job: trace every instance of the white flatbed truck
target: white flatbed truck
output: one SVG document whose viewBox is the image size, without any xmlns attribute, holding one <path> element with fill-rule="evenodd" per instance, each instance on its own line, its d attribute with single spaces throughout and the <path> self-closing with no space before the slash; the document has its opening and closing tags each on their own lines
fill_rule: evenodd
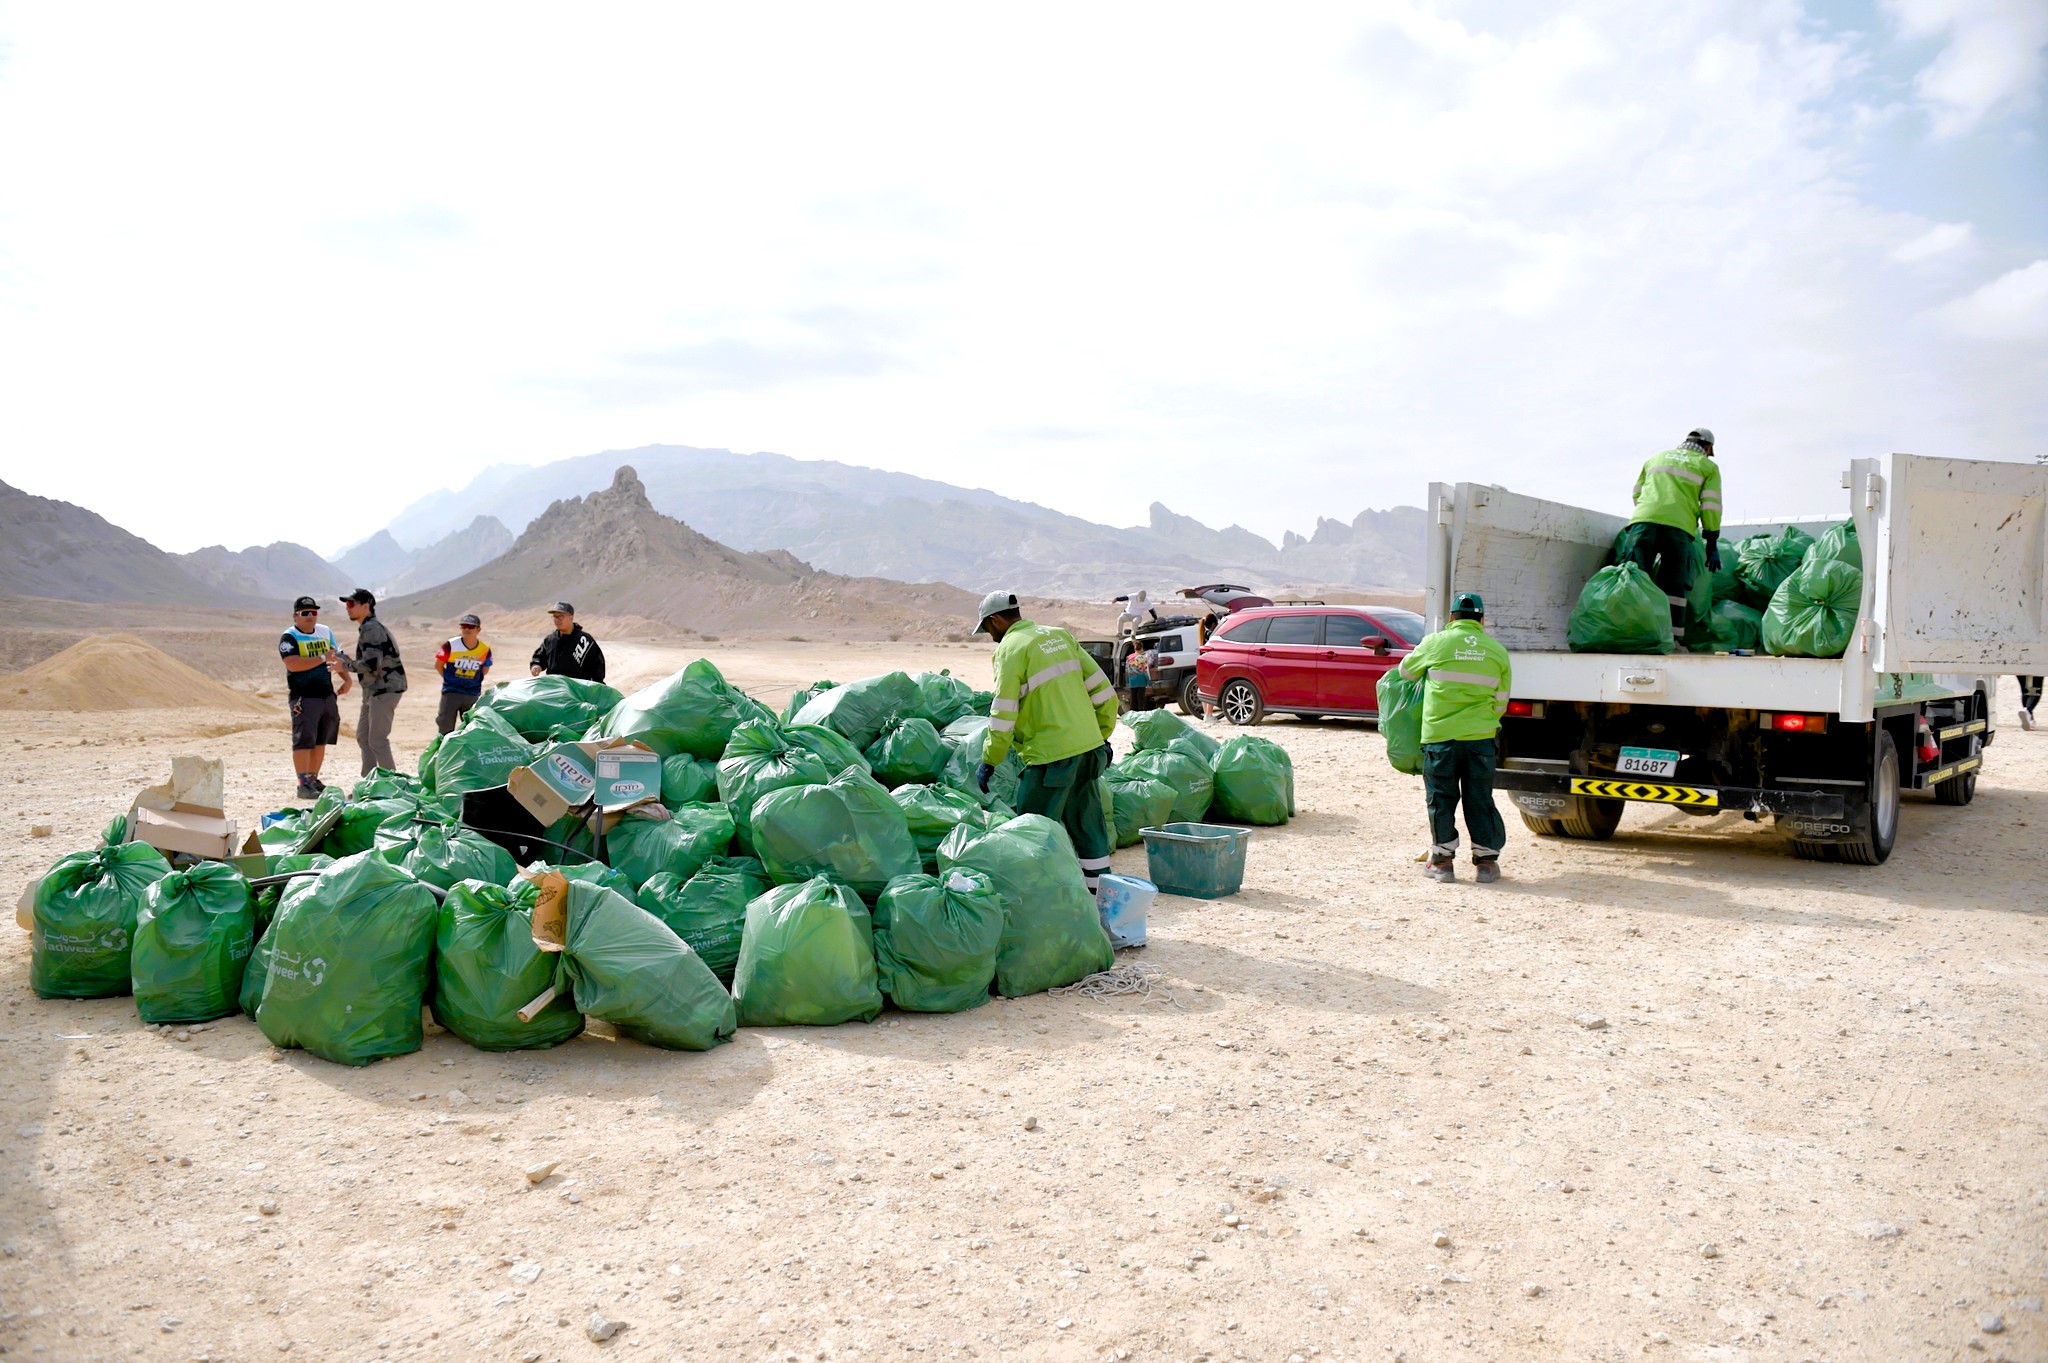
<svg viewBox="0 0 2048 1363">
<path fill-rule="evenodd" d="M 1991 677 L 2048 672 L 2048 466 L 1896 455 L 1853 461 L 1841 480 L 1864 560 L 1863 598 L 1852 641 L 1839 659 L 1716 654 L 1624 655 L 1567 651 L 1567 623 L 1582 586 L 1606 561 L 1625 518 L 1473 483 L 1431 484 L 1426 601 L 1428 628 L 1442 628 L 1453 591 L 1479 591 L 1487 604 L 1486 628 L 1511 652 L 1513 682 L 1496 783 L 1540 836 L 1611 838 L 1628 801 L 1664 804 L 1690 814 L 1772 817 L 1801 858 L 1875 865 L 1888 859 L 1897 837 L 1902 791 L 1929 791 L 1939 805 L 1968 806 L 1995 727 L 1989 703 Z M 1814 521 L 1724 527 L 1720 546 L 1727 555 L 1747 532 Z"/>
</svg>

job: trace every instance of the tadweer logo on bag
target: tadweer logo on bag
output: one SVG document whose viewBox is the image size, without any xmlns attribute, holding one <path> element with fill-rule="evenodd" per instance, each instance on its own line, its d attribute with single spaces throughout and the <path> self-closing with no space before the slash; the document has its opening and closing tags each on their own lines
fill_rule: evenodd
<svg viewBox="0 0 2048 1363">
<path fill-rule="evenodd" d="M 323 957 L 305 958 L 295 958 L 277 952 L 272 958 L 268 972 L 269 979 L 293 979 L 302 980 L 310 987 L 316 988 L 323 984 L 328 963 Z"/>
<path fill-rule="evenodd" d="M 130 935 L 124 926 L 116 925 L 109 928 L 98 937 L 97 944 L 102 950 L 117 951 L 127 948 L 130 943 Z"/>
</svg>

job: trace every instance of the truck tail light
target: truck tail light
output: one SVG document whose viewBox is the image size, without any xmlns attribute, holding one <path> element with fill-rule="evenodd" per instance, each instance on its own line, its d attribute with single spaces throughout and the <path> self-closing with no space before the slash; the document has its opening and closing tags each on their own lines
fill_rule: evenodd
<svg viewBox="0 0 2048 1363">
<path fill-rule="evenodd" d="M 1826 731 L 1827 719 L 1826 715 L 1808 714 L 1767 714 L 1762 716 L 1763 724 L 1766 729 L 1782 732 L 1822 733 Z"/>
<path fill-rule="evenodd" d="M 1511 699 L 1507 704 L 1505 712 L 1506 717 L 1531 718 L 1541 718 L 1543 714 L 1543 702 Z"/>
</svg>

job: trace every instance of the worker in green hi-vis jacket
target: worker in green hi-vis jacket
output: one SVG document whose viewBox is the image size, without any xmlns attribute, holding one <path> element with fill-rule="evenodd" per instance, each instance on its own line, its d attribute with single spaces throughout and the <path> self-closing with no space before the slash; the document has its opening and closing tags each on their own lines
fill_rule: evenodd
<svg viewBox="0 0 2048 1363">
<path fill-rule="evenodd" d="M 1026 768 L 1016 795 L 1019 814 L 1041 814 L 1062 825 L 1072 842 L 1090 895 L 1097 894 L 1099 877 L 1111 867 L 1112 848 L 1098 783 L 1112 756 L 1110 741 L 1119 713 L 1114 689 L 1095 661 L 1066 630 L 1025 620 L 1014 593 L 996 592 L 983 599 L 976 629 L 986 631 L 998 642 L 993 661 L 996 687 L 977 783 L 986 794 L 995 769 L 1014 745 Z"/>
<path fill-rule="evenodd" d="M 1448 626 L 1425 637 L 1398 665 L 1401 676 L 1425 681 L 1422 727 L 1423 773 L 1432 837 L 1426 873 L 1433 881 L 1455 881 L 1454 858 L 1459 840 L 1455 815 L 1462 801 L 1477 880 L 1486 884 L 1499 879 L 1498 859 L 1506 838 L 1505 824 L 1493 800 L 1494 774 L 1498 759 L 1497 734 L 1511 689 L 1511 666 L 1507 650 L 1483 629 L 1484 603 L 1476 592 L 1459 592 L 1453 598 Z"/>
<path fill-rule="evenodd" d="M 1706 567 L 1710 572 L 1720 568 L 1718 541 L 1723 513 L 1720 469 L 1715 461 L 1713 431 L 1696 427 L 1678 448 L 1662 452 L 1645 461 L 1634 487 L 1631 520 L 1617 547 L 1617 562 L 1636 562 L 1666 595 L 1670 604 L 1674 638 L 1683 638 L 1688 622 L 1687 597 L 1694 580 L 1693 543 L 1696 531 L 1704 537 Z"/>
</svg>

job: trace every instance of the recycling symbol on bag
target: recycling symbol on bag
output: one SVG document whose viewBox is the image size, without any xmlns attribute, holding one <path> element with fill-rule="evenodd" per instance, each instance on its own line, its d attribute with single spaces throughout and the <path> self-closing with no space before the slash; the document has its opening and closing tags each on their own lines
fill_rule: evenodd
<svg viewBox="0 0 2048 1363">
<path fill-rule="evenodd" d="M 317 957 L 303 962 L 300 974 L 309 986 L 318 987 L 323 983 L 327 964 L 324 959 Z"/>
<path fill-rule="evenodd" d="M 99 948 L 110 951 L 119 951 L 128 947 L 130 939 L 129 934 L 124 926 L 116 925 L 106 930 L 98 939 Z"/>
</svg>

